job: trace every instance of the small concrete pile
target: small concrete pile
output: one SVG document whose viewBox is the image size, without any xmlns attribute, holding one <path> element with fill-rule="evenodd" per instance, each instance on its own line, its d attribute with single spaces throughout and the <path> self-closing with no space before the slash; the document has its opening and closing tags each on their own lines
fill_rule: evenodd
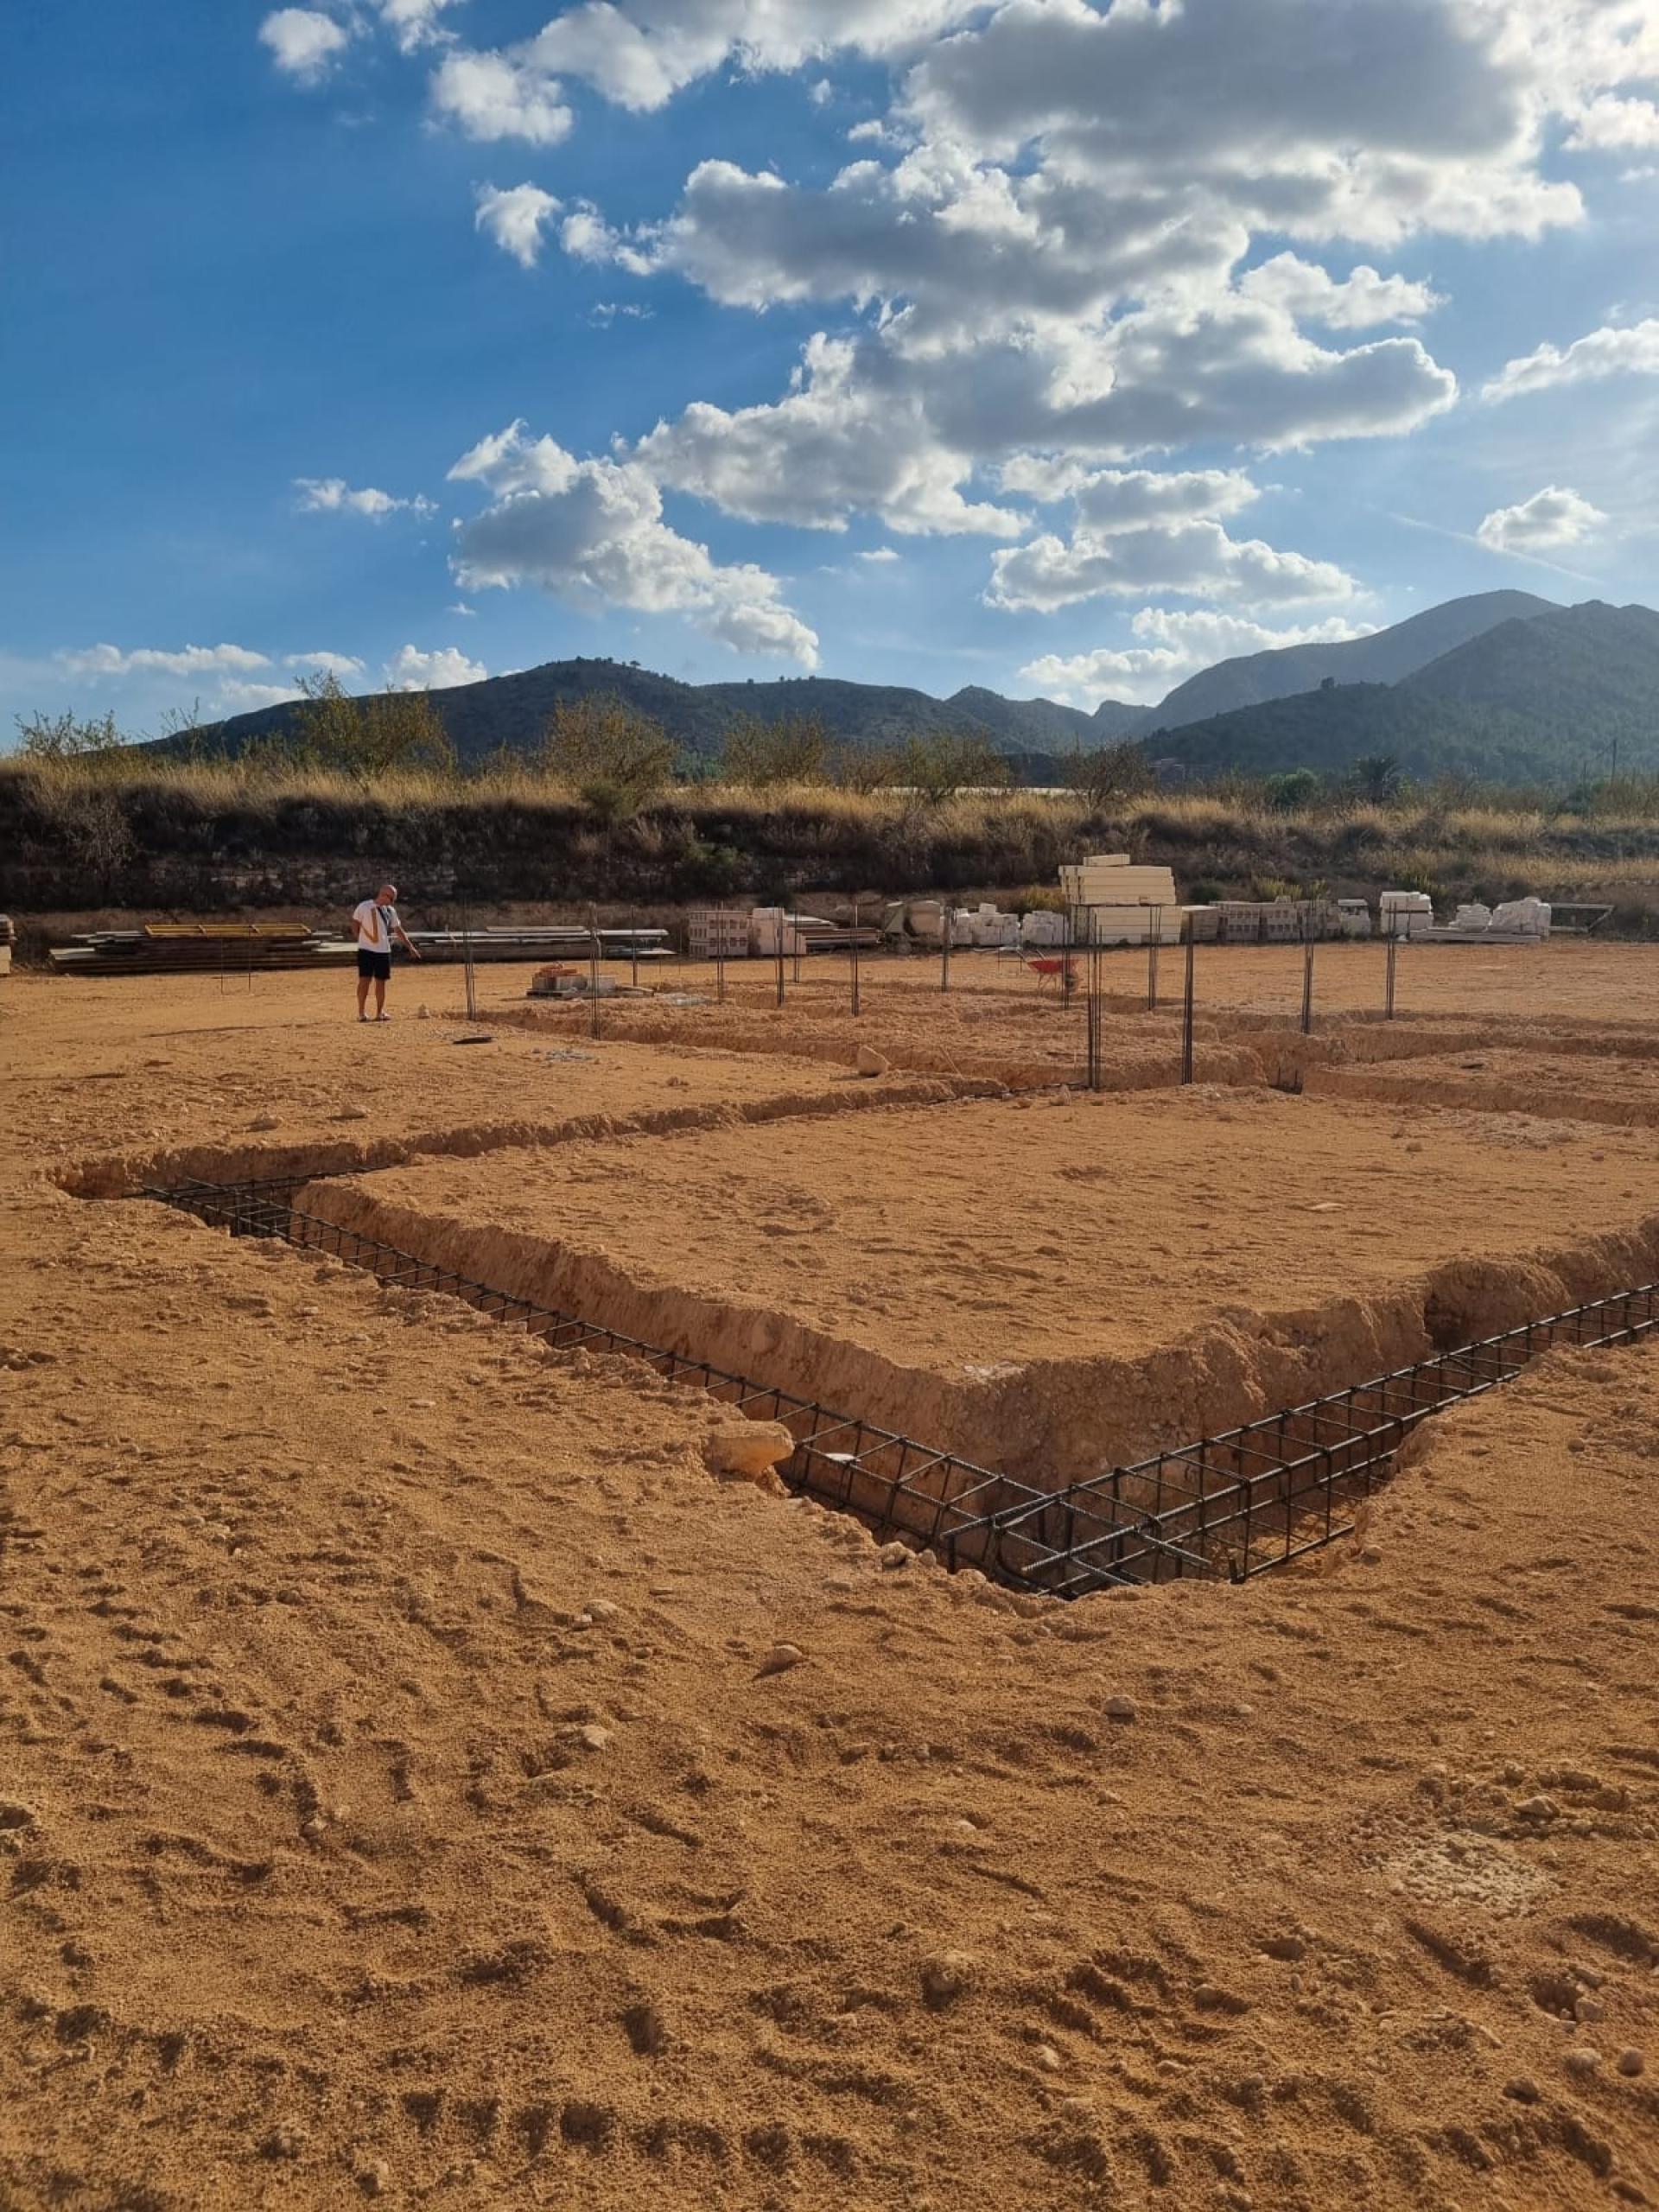
<svg viewBox="0 0 1659 2212">
<path fill-rule="evenodd" d="M 1433 901 L 1426 893 L 1401 890 L 1384 890 L 1379 898 L 1379 934 L 1399 938 L 1423 937 L 1434 927 Z"/>
<path fill-rule="evenodd" d="M 1020 941 L 1020 925 L 1019 916 L 1004 912 L 992 903 L 982 902 L 976 910 L 956 909 L 951 915 L 952 945 L 959 949 L 1016 950 Z"/>
<path fill-rule="evenodd" d="M 1516 900 L 1502 902 L 1493 908 L 1482 902 L 1465 902 L 1457 907 L 1452 925 L 1429 932 L 1436 941 L 1476 941 L 1529 944 L 1541 942 L 1550 935 L 1553 912 L 1550 904 L 1531 895 Z"/>
</svg>

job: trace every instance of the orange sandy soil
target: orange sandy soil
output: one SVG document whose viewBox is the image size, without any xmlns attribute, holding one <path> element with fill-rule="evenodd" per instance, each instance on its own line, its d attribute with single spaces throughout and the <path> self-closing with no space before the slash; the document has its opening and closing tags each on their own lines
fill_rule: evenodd
<svg viewBox="0 0 1659 2212">
<path fill-rule="evenodd" d="M 380 1294 L 361 1275 L 134 1204 L 70 1198 L 41 1173 L 43 1157 L 95 1134 L 99 1098 L 23 1092 L 43 1052 L 84 1072 L 177 1046 L 194 986 L 129 986 L 124 1039 L 81 1016 L 71 985 L 33 1027 L 0 995 L 9 1084 L 0 1162 L 0 2203 L 130 2212 L 363 2202 L 880 2212 L 1043 2209 L 1522 2212 L 1659 2202 L 1659 1700 L 1653 1666 L 1659 1366 L 1647 1349 L 1561 1357 L 1431 1427 L 1353 1545 L 1292 1576 L 1045 1605 L 883 1556 L 852 1523 L 704 1472 L 710 1409 L 620 1362 L 553 1361 L 460 1308 Z M 289 1039 L 276 992 L 220 1075 L 266 1085 Z"/>
<path fill-rule="evenodd" d="M 991 986 L 941 992 L 918 981 L 916 963 L 895 960 L 868 967 L 860 1015 L 853 1017 L 846 981 L 826 982 L 816 964 L 807 982 L 788 988 L 785 1007 L 777 1007 L 773 989 L 734 970 L 722 1003 L 694 976 L 685 988 L 702 1002 L 676 1005 L 667 984 L 659 1000 L 609 1001 L 602 1016 L 608 1033 L 671 1046 L 699 1044 L 757 1054 L 802 1053 L 846 1067 L 863 1045 L 888 1058 L 896 1070 L 964 1075 L 1022 1087 L 1082 1079 L 1086 1049 L 1084 1007 L 1080 995 L 1068 1008 L 1052 990 L 1041 996 L 1017 969 Z M 1172 1083 L 1179 1075 L 1179 1033 L 1142 1014 L 1115 1014 L 1105 1021 L 1103 1052 L 1116 1089 Z M 536 1031 L 575 1039 L 588 1027 L 588 1009 L 539 1004 L 509 1015 Z M 1223 1080 L 1255 1065 L 1234 1052 L 1216 1049 L 1217 1025 L 1206 1020 L 1202 1058 L 1205 1072 Z"/>
<path fill-rule="evenodd" d="M 1201 1080 L 1235 1082 L 1327 1060 L 1374 1060 L 1516 1039 L 1548 1030 L 1550 1050 L 1658 1052 L 1651 1016 L 1659 1010 L 1659 953 L 1644 945 L 1555 940 L 1537 949 L 1404 945 L 1399 950 L 1396 1020 L 1382 1020 L 1384 949 L 1379 942 L 1318 946 L 1313 1037 L 1300 1035 L 1303 961 L 1300 947 L 1199 948 L 1196 975 L 1197 1072 Z M 668 1045 L 696 1043 L 736 1052 L 805 1055 L 846 1065 L 864 1043 L 902 1070 L 979 1077 L 1020 1088 L 1084 1079 L 1086 1020 L 1081 990 L 1070 1007 L 1018 962 L 983 952 L 956 955 L 950 994 L 941 994 L 937 957 L 868 957 L 861 965 L 860 1015 L 851 1015 L 849 963 L 840 957 L 807 958 L 779 1009 L 769 963 L 728 963 L 725 1003 L 715 1003 L 715 970 L 677 962 L 641 972 L 655 996 L 607 1001 L 602 1017 L 607 1033 Z M 1179 1077 L 1183 952 L 1166 946 L 1160 954 L 1159 1013 L 1146 1013 L 1147 952 L 1136 948 L 1103 956 L 1103 1084 L 1114 1090 L 1169 1084 Z M 587 1033 L 588 1009 L 524 1003 L 516 971 L 482 970 L 480 982 L 503 1020 L 576 1042 Z M 675 1005 L 675 994 L 702 1001 Z"/>
<path fill-rule="evenodd" d="M 1651 1020 L 1659 1015 L 1659 946 L 1558 936 L 1536 947 L 1403 944 L 1396 954 L 1396 1003 L 1399 1015 L 1546 1017 L 1611 1022 Z M 1224 1019 L 1230 1010 L 1255 1008 L 1300 1015 L 1304 957 L 1300 946 L 1198 946 L 1194 980 L 1199 1012 Z M 1386 950 L 1382 940 L 1321 942 L 1315 951 L 1315 1013 L 1382 1014 Z M 953 953 L 951 995 L 1038 1004 L 1038 979 L 1015 959 L 976 951 Z M 867 1010 L 879 1010 L 884 997 L 899 990 L 938 996 L 940 969 L 938 953 L 866 957 L 861 964 L 861 995 Z M 1117 948 L 1103 953 L 1105 987 L 1127 1006 L 1144 1001 L 1147 965 L 1146 948 Z M 846 1002 L 849 963 L 840 955 L 804 958 L 800 995 Z M 732 996 L 771 1001 L 774 970 L 768 962 L 728 963 L 728 988 Z M 673 961 L 642 972 L 642 980 L 669 988 L 712 989 L 713 970 Z M 1179 999 L 1184 978 L 1184 949 L 1164 945 L 1160 955 L 1160 996 L 1172 1005 Z M 1052 1007 L 1053 986 L 1039 995 Z M 626 963 L 613 970 L 626 980 Z"/>
<path fill-rule="evenodd" d="M 307 1205 L 430 1261 L 850 1412 L 1046 1487 L 1427 1356 L 1429 1302 L 1446 1311 L 1440 1338 L 1461 1342 L 1659 1272 L 1654 1135 L 1440 1109 L 1413 1115 L 1367 1104 L 1199 1086 L 1186 1091 L 972 1101 L 810 1122 L 796 1121 L 429 1163 L 315 1190 Z"/>
<path fill-rule="evenodd" d="M 193 1174 L 283 1173 L 295 1158 L 316 1166 L 555 1140 L 576 1128 L 658 1127 L 687 1118 L 864 1107 L 880 1086 L 854 1085 L 846 1070 L 785 1055 L 759 1065 L 753 1056 L 697 1051 L 667 1057 L 603 1038 L 537 1037 L 505 1023 L 480 1022 L 491 1045 L 463 1047 L 454 1040 L 472 1033 L 451 996 L 461 988 L 454 969 L 413 976 L 398 969 L 390 1001 L 396 1017 L 383 1027 L 356 1024 L 352 977 L 285 973 L 256 977 L 252 994 L 219 991 L 216 981 L 188 977 L 95 982 L 16 974 L 0 986 L 0 1065 L 4 1065 L 7 1117 L 45 1170 L 70 1176 L 86 1161 L 102 1162 L 101 1186 L 118 1191 Z M 432 1019 L 416 1020 L 417 990 L 429 992 Z"/>
<path fill-rule="evenodd" d="M 1441 1055 L 1427 1055 L 1386 1065 L 1309 1067 L 1306 1080 L 1311 1092 L 1409 1103 L 1430 1103 L 1607 1124 L 1651 1127 L 1659 1124 L 1659 1056 L 1631 1056 L 1627 1038 L 1619 1037 L 1603 1050 L 1561 1052 L 1547 1050 L 1552 1040 L 1547 1032 L 1540 1036 L 1541 1050 L 1486 1045 Z"/>
</svg>

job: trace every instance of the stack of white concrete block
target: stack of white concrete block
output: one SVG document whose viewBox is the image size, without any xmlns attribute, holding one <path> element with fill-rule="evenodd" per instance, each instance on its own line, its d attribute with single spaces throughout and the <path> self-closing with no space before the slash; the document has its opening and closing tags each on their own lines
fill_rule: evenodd
<svg viewBox="0 0 1659 2212">
<path fill-rule="evenodd" d="M 1019 946 L 1020 922 L 1016 915 L 1006 913 L 987 901 L 975 910 L 957 909 L 953 915 L 953 944 L 958 947 L 1002 950 Z"/>
<path fill-rule="evenodd" d="M 1500 903 L 1492 912 L 1489 928 L 1495 933 L 1501 931 L 1531 937 L 1546 938 L 1550 934 L 1552 911 L 1550 904 L 1531 895 L 1518 900 Z"/>
<path fill-rule="evenodd" d="M 1425 893 L 1397 890 L 1384 890 L 1379 899 L 1380 933 L 1387 937 L 1410 938 L 1423 936 L 1433 927 L 1433 900 Z"/>
<path fill-rule="evenodd" d="M 803 950 L 805 943 L 795 918 L 781 907 L 755 907 L 748 916 L 747 951 L 756 957 L 777 957 L 781 938 L 784 954 L 791 956 Z"/>
<path fill-rule="evenodd" d="M 1091 909 L 1096 942 L 1146 943 L 1154 929 L 1173 940 L 1179 934 L 1178 897 L 1173 872 L 1166 867 L 1133 863 L 1128 854 L 1089 855 L 1081 864 L 1061 868 L 1061 891 L 1070 907 Z"/>
<path fill-rule="evenodd" d="M 1061 888 L 1069 906 L 1117 906 L 1176 905 L 1178 896 L 1172 870 L 1166 867 L 1133 863 L 1128 854 L 1091 855 L 1077 866 L 1063 867 L 1060 872 Z"/>
<path fill-rule="evenodd" d="M 1033 909 L 1023 917 L 1020 925 L 1020 944 L 1023 949 L 1036 950 L 1062 946 L 1067 940 L 1067 917 L 1060 912 L 1042 909 Z"/>
<path fill-rule="evenodd" d="M 694 959 L 746 957 L 749 950 L 750 918 L 747 912 L 736 909 L 692 909 L 686 917 L 688 954 Z"/>
</svg>

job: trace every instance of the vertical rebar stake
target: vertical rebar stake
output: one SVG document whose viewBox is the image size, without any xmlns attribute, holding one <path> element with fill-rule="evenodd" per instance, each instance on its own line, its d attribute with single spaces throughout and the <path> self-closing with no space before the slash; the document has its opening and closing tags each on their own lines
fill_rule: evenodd
<svg viewBox="0 0 1659 2212">
<path fill-rule="evenodd" d="M 475 976 L 469 907 L 463 904 L 461 918 L 467 1018 L 470 1026 L 475 1024 L 477 1020 Z"/>
<path fill-rule="evenodd" d="M 785 956 L 786 911 L 780 907 L 777 923 L 776 948 L 776 1004 L 780 1009 L 785 1005 Z"/>
<path fill-rule="evenodd" d="M 1196 941 L 1189 918 L 1186 926 L 1181 1084 L 1189 1085 L 1193 1082 L 1193 1026 Z"/>
<path fill-rule="evenodd" d="M 1386 951 L 1385 1002 L 1384 1007 L 1385 1019 L 1391 1020 L 1395 1018 L 1397 940 L 1391 928 L 1387 937 Z"/>
<path fill-rule="evenodd" d="M 855 895 L 852 903 L 851 961 L 850 980 L 851 985 L 851 1013 L 855 1017 L 859 1015 L 861 1009 L 860 982 L 859 931 L 861 914 L 861 902 Z"/>
<path fill-rule="evenodd" d="M 639 985 L 639 939 L 637 907 L 631 911 L 632 972 L 631 980 L 632 988 L 637 991 Z"/>
<path fill-rule="evenodd" d="M 1072 998 L 1073 981 L 1072 950 L 1076 938 L 1074 917 L 1075 911 L 1069 904 L 1065 910 L 1063 940 L 1061 949 L 1061 1002 L 1063 1009 L 1069 1011 Z"/>
<path fill-rule="evenodd" d="M 1104 970 L 1103 950 L 1098 941 L 1098 932 L 1091 928 L 1090 934 L 1089 981 L 1091 1043 L 1090 1085 L 1091 1091 L 1099 1092 L 1103 1087 L 1103 991 Z"/>
<path fill-rule="evenodd" d="M 941 993 L 949 993 L 950 987 L 950 956 L 953 930 L 952 907 L 948 898 L 941 900 Z"/>
<path fill-rule="evenodd" d="M 1314 941 L 1313 915 L 1311 906 L 1304 910 L 1304 969 L 1300 1027 L 1304 1036 L 1311 1033 L 1313 1013 L 1314 965 Z"/>
<path fill-rule="evenodd" d="M 599 985 L 600 940 L 596 906 L 590 906 L 590 1036 L 596 1039 L 601 1034 Z"/>
<path fill-rule="evenodd" d="M 1156 1013 L 1158 1007 L 1158 979 L 1162 908 L 1159 906 L 1153 908 L 1148 943 L 1147 1011 Z"/>
<path fill-rule="evenodd" d="M 715 910 L 714 947 L 717 1002 L 723 1004 L 726 999 L 725 964 L 725 942 L 723 927 L 724 906 L 718 904 Z"/>
</svg>

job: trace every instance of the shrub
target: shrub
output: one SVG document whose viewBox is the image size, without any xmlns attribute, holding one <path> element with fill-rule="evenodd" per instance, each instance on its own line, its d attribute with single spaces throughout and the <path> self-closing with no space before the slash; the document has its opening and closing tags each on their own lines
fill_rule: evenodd
<svg viewBox="0 0 1659 2212">
<path fill-rule="evenodd" d="M 607 824 L 637 815 L 670 782 L 677 750 L 659 723 L 610 694 L 592 694 L 559 702 L 548 722 L 536 758 L 544 772 L 575 791 L 601 824 Z"/>
<path fill-rule="evenodd" d="M 1155 778 L 1142 745 L 1127 741 L 1085 750 L 1080 746 L 1065 760 L 1061 779 L 1097 811 L 1122 800 L 1139 797 L 1155 788 Z"/>
<path fill-rule="evenodd" d="M 1314 771 L 1303 768 L 1269 776 L 1264 780 L 1263 793 L 1268 806 L 1275 812 L 1288 813 L 1299 811 L 1312 804 L 1321 791 L 1321 779 Z"/>
<path fill-rule="evenodd" d="M 1012 767 L 987 737 L 945 731 L 908 739 L 899 752 L 894 780 L 914 790 L 926 800 L 936 804 L 965 790 L 1004 790 L 1012 783 Z"/>
<path fill-rule="evenodd" d="M 783 715 L 769 722 L 742 715 L 728 728 L 721 746 L 719 779 L 741 787 L 768 789 L 784 785 L 812 785 L 826 780 L 829 763 L 829 742 L 822 721 L 814 715 Z"/>
</svg>

